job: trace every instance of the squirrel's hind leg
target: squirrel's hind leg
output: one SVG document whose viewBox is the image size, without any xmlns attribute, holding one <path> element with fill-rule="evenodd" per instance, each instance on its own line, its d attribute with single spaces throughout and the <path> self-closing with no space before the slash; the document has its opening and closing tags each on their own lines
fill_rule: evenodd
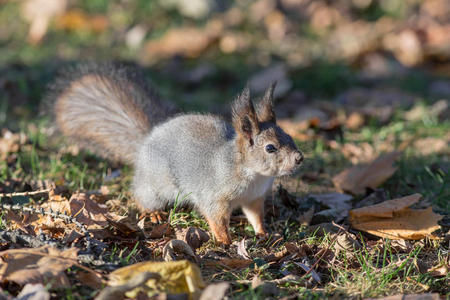
<svg viewBox="0 0 450 300">
<path fill-rule="evenodd" d="M 264 227 L 264 198 L 258 198 L 258 199 L 254 201 L 242 206 L 242 210 L 243 212 L 254 229 L 255 233 L 259 236 L 264 236 L 267 234 Z"/>
</svg>

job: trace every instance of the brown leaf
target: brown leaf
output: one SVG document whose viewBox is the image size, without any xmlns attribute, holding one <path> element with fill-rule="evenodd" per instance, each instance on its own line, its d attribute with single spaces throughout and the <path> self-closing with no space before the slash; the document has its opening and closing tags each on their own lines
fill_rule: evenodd
<svg viewBox="0 0 450 300">
<path fill-rule="evenodd" d="M 15 282 L 19 284 L 34 283 L 50 284 L 54 287 L 68 286 L 70 284 L 68 279 L 64 272 L 68 268 L 77 263 L 77 255 L 78 249 L 72 248 L 63 251 L 47 246 L 33 249 L 24 248 L 22 249 L 11 249 L 6 251 L 0 252 L 1 261 L 0 262 L 0 280 L 6 280 Z"/>
<path fill-rule="evenodd" d="M 203 243 L 207 242 L 210 238 L 207 232 L 206 232 L 199 228 L 195 227 L 189 227 L 181 230 L 177 230 L 176 235 L 177 239 L 178 239 L 185 241 L 193 250 L 197 249 L 201 247 Z"/>
<path fill-rule="evenodd" d="M 249 259 L 245 259 L 229 258 L 222 258 L 218 263 L 227 267 L 231 269 L 238 269 L 245 268 L 249 266 L 253 263 L 253 260 Z"/>
<path fill-rule="evenodd" d="M 397 168 L 392 165 L 400 154 L 399 152 L 392 152 L 381 156 L 380 156 L 368 165 L 357 165 L 349 169 L 345 170 L 333 177 L 333 182 L 338 191 L 343 192 L 348 192 L 355 195 L 360 195 L 365 193 L 367 188 L 375 189 L 376 188 L 392 176 L 396 169 Z"/>
<path fill-rule="evenodd" d="M 284 249 L 277 252 L 266 255 L 263 259 L 268 262 L 272 262 L 277 261 L 281 259 L 287 255 L 289 253 L 288 250 Z"/>
<path fill-rule="evenodd" d="M 165 236 L 167 236 L 171 234 L 171 228 L 169 223 L 166 223 L 162 224 L 158 224 L 155 226 L 154 226 L 152 230 L 148 236 L 151 239 L 156 239 L 161 238 Z"/>
<path fill-rule="evenodd" d="M 90 199 L 86 193 L 76 193 L 71 196 L 69 203 L 70 205 L 70 210 L 71 216 L 75 217 L 78 221 L 87 226 L 101 227 L 105 227 L 109 224 L 105 216 L 108 212 L 107 205 L 99 204 Z"/>
<path fill-rule="evenodd" d="M 77 273 L 77 277 L 78 279 L 81 283 L 94 289 L 98 289 L 102 288 L 103 285 L 102 278 L 96 274 L 89 272 L 82 271 L 78 271 Z"/>
<path fill-rule="evenodd" d="M 191 261 L 195 262 L 199 261 L 197 257 L 190 246 L 183 241 L 181 240 L 173 239 L 175 240 L 172 240 L 164 246 L 163 251 L 163 257 L 165 261 L 171 261 L 185 259 L 191 260 Z"/>
<path fill-rule="evenodd" d="M 141 233 L 141 229 L 138 227 L 137 223 L 128 216 L 123 216 L 121 217 L 110 214 L 107 218 L 108 223 L 116 229 L 121 236 L 126 237 L 135 236 L 138 234 L 136 233 Z M 116 218 L 116 220 L 113 220 L 112 217 Z"/>
<path fill-rule="evenodd" d="M 352 210 L 349 213 L 351 225 L 355 228 L 377 236 L 393 239 L 409 239 L 414 240 L 421 239 L 426 237 L 431 238 L 436 238 L 432 233 L 441 227 L 436 223 L 444 217 L 433 212 L 431 207 L 424 209 L 409 209 L 412 204 L 417 203 L 422 196 L 419 194 L 412 195 L 383 202 L 379 204 Z"/>
</svg>

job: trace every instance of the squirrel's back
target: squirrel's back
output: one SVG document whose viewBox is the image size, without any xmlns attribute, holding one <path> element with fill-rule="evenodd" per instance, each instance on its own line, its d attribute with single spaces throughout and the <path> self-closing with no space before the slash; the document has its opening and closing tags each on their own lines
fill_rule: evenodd
<svg viewBox="0 0 450 300">
<path fill-rule="evenodd" d="M 57 125 L 64 135 L 70 137 L 83 146 L 91 149 L 102 156 L 127 163 L 133 163 L 139 146 L 152 127 L 172 114 L 173 110 L 169 104 L 161 102 L 158 98 L 150 89 L 140 72 L 126 67 L 107 63 L 105 64 L 82 64 L 64 71 L 50 87 L 50 101 Z"/>
</svg>

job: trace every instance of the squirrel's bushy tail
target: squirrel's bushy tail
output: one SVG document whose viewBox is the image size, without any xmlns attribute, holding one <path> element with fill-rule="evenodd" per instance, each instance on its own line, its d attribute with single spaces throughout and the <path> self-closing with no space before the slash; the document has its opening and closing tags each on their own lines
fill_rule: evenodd
<svg viewBox="0 0 450 300">
<path fill-rule="evenodd" d="M 155 124 L 167 118 L 175 110 L 167 103 L 162 103 L 146 84 L 142 75 L 135 70 L 126 67 L 108 63 L 109 64 L 82 64 L 64 71 L 50 87 L 49 98 L 56 122 L 63 134 L 73 139 L 80 144 L 107 158 L 127 163 L 133 163 L 139 146 Z"/>
</svg>

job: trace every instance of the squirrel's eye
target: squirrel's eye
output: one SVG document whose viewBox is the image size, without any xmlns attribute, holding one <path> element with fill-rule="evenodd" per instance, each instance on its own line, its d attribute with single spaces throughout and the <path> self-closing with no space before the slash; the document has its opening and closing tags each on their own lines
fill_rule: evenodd
<svg viewBox="0 0 450 300">
<path fill-rule="evenodd" d="M 270 144 L 266 145 L 265 148 L 266 152 L 271 153 L 273 153 L 277 151 L 277 149 L 274 145 Z"/>
</svg>

